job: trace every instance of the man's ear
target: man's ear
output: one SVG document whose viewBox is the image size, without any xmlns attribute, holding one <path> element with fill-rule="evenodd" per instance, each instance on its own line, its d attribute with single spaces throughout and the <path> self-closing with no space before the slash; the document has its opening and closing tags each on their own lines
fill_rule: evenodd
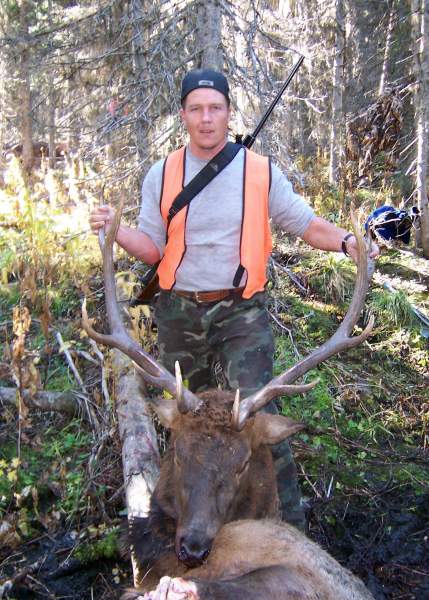
<svg viewBox="0 0 429 600">
<path fill-rule="evenodd" d="M 286 439 L 295 433 L 305 428 L 305 424 L 295 421 L 288 417 L 277 415 L 273 415 L 268 413 L 258 412 L 254 418 L 254 422 L 252 430 L 252 447 L 256 448 L 263 444 L 273 445 Z"/>
</svg>

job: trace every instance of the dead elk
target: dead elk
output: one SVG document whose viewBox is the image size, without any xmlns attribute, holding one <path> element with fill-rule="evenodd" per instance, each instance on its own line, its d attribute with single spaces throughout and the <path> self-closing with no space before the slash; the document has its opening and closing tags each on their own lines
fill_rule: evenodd
<svg viewBox="0 0 429 600">
<path fill-rule="evenodd" d="M 331 338 L 308 356 L 274 379 L 257 392 L 241 401 L 238 394 L 216 390 L 196 396 L 182 385 L 179 368 L 175 377 L 149 355 L 128 334 L 122 322 L 116 298 L 112 249 L 120 219 L 119 213 L 114 224 L 108 231 L 105 243 L 101 239 L 105 285 L 106 306 L 111 334 L 100 334 L 92 329 L 83 305 L 83 325 L 89 335 L 100 343 L 117 348 L 134 360 L 145 380 L 150 384 L 169 391 L 176 400 L 156 399 L 153 405 L 161 421 L 172 433 L 170 444 L 162 463 L 160 478 L 152 497 L 150 516 L 146 519 L 134 519 L 130 524 L 130 538 L 139 569 L 148 569 L 151 573 L 144 580 L 145 590 L 154 587 L 162 574 L 179 574 L 206 561 L 218 532 L 225 523 L 242 519 L 276 518 L 278 509 L 277 490 L 269 445 L 277 443 L 301 429 L 302 425 L 282 416 L 256 412 L 276 396 L 305 392 L 315 384 L 292 385 L 297 379 L 334 354 L 363 342 L 370 334 L 372 321 L 359 336 L 351 337 L 351 332 L 361 312 L 370 277 L 366 245 L 354 225 L 359 242 L 359 263 L 356 287 L 350 307 L 342 323 Z"/>
</svg>

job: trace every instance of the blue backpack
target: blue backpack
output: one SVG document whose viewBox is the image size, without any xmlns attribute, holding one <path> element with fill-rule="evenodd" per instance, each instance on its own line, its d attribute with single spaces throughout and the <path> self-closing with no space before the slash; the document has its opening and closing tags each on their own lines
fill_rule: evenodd
<svg viewBox="0 0 429 600">
<path fill-rule="evenodd" d="M 367 219 L 365 223 L 365 231 L 370 233 L 373 238 L 381 237 L 383 239 L 388 241 L 395 240 L 399 240 L 406 244 L 410 242 L 411 230 L 414 222 L 418 217 L 418 210 L 414 206 L 411 210 L 410 213 L 404 210 L 399 210 L 387 205 L 383 205 L 372 212 Z"/>
</svg>

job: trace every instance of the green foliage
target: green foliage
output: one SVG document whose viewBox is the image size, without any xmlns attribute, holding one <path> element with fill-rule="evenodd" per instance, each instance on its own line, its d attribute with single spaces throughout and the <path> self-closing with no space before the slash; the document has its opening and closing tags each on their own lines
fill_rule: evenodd
<svg viewBox="0 0 429 600">
<path fill-rule="evenodd" d="M 413 186 L 412 178 L 405 176 L 400 169 L 392 173 L 390 169 L 384 170 L 386 158 L 385 152 L 380 152 L 376 157 L 373 169 L 382 175 L 372 182 L 368 183 L 368 187 L 350 188 L 348 183 L 344 181 L 337 187 L 330 184 L 328 175 L 329 169 L 329 154 L 318 154 L 317 159 L 300 156 L 297 160 L 297 165 L 301 172 L 305 174 L 305 187 L 301 190 L 309 199 L 317 214 L 324 217 L 334 223 L 350 229 L 349 212 L 352 207 L 359 209 L 363 221 L 377 207 L 385 204 L 397 206 L 401 204 L 398 199 L 408 197 L 412 194 Z"/>
<path fill-rule="evenodd" d="M 338 325 L 334 308 L 330 305 L 321 308 L 320 304 L 312 300 L 307 300 L 305 303 L 300 297 L 289 295 L 287 301 L 287 307 L 285 317 L 286 321 L 291 323 L 296 330 L 294 333 L 300 345 L 302 343 L 304 348 L 311 347 L 311 345 L 330 336 Z M 291 365 L 296 358 L 290 340 L 285 336 L 277 339 L 278 347 L 275 360 L 282 360 L 285 351 L 284 344 L 291 350 Z M 281 370 L 281 364 L 275 365 L 275 371 Z"/>
<path fill-rule="evenodd" d="M 0 284 L 0 305 L 1 313 L 5 315 L 14 306 L 19 302 L 20 295 L 19 288 L 17 284 Z"/>
<path fill-rule="evenodd" d="M 12 22 L 18 19 L 19 15 L 19 5 L 17 0 L 5 0 L 4 5 L 4 11 L 10 21 L 11 22 Z"/>
<path fill-rule="evenodd" d="M 39 499 L 46 495 L 52 487 L 62 491 L 60 497 L 56 498 L 52 505 L 53 510 L 59 510 L 69 515 L 85 508 L 86 498 L 84 493 L 86 484 L 86 471 L 85 467 L 89 454 L 88 450 L 91 440 L 91 436 L 83 430 L 81 421 L 74 419 L 64 429 L 49 428 L 45 431 L 43 441 L 39 447 L 22 446 L 20 459 L 16 455 L 16 448 L 14 444 L 3 445 L 0 449 L 0 511 L 5 510 L 8 505 L 20 496 L 32 499 L 24 490 L 32 489 L 36 490 Z"/>
<path fill-rule="evenodd" d="M 336 188 L 326 183 L 324 187 L 312 196 L 312 203 L 317 215 L 325 217 L 328 220 L 334 223 L 339 223 L 344 203 L 344 198 L 342 193 Z"/>
<path fill-rule="evenodd" d="M 43 451 L 45 456 L 49 458 L 66 458 L 72 451 L 84 448 L 89 444 L 91 438 L 89 434 L 81 429 L 82 424 L 81 421 L 74 419 L 65 427 L 60 431 L 49 427 L 45 433 L 45 440 L 43 444 Z"/>
<path fill-rule="evenodd" d="M 76 226 L 86 227 L 87 210 L 76 211 L 72 219 L 58 202 L 51 204 L 46 202 L 46 189 L 39 183 L 33 183 L 32 188 L 22 174 L 18 161 L 13 161 L 5 177 L 7 185 L 0 193 L 0 225 L 2 232 L 0 239 L 0 274 L 3 285 L 20 280 L 22 297 L 39 312 L 52 305 L 56 317 L 69 315 L 71 310 L 77 309 L 78 299 L 74 287 L 84 281 L 92 262 L 90 258 L 95 250 L 93 240 L 76 239 L 69 235 L 76 231 Z"/>
<path fill-rule="evenodd" d="M 392 331 L 398 328 L 412 328 L 417 326 L 417 320 L 414 314 L 407 294 L 403 290 L 399 290 L 393 293 L 383 289 L 376 288 L 371 291 L 369 299 L 369 311 L 374 314 L 377 323 L 377 327 L 388 331 Z"/>
<path fill-rule="evenodd" d="M 283 414 L 299 420 L 303 420 L 308 426 L 319 426 L 321 422 L 328 426 L 331 424 L 330 415 L 332 401 L 325 375 L 312 370 L 308 375 L 307 382 L 319 379 L 319 383 L 309 392 L 303 396 L 294 396 L 283 400 Z"/>
<path fill-rule="evenodd" d="M 305 188 L 305 194 L 310 200 L 317 214 L 324 217 L 333 222 L 338 223 L 344 208 L 344 195 L 342 191 L 329 183 L 328 173 L 329 165 L 329 161 L 327 155 L 319 156 L 317 160 L 307 158 L 303 156 L 298 157 L 297 161 L 297 165 L 301 172 L 306 173 Z"/>
<path fill-rule="evenodd" d="M 11 489 L 18 479 L 18 470 L 21 463 L 19 459 L 14 455 L 11 459 L 4 451 L 1 453 L 0 464 L 0 497 L 3 504 L 7 498 L 6 494 L 9 494 Z"/>
<path fill-rule="evenodd" d="M 16 260 L 15 240 L 13 240 L 13 233 L 11 236 L 10 233 L 8 237 L 4 236 L 0 237 L 0 266 L 1 282 L 4 286 L 8 283 L 10 275 L 14 275 L 14 268 Z"/>
<path fill-rule="evenodd" d="M 313 260 L 313 266 L 310 277 L 310 286 L 318 292 L 326 301 L 341 304 L 350 299 L 354 288 L 356 274 L 356 270 L 349 259 L 339 259 L 337 255 L 332 253 L 321 259 Z"/>
<path fill-rule="evenodd" d="M 65 392 L 74 389 L 76 386 L 75 381 L 71 378 L 69 369 L 60 355 L 54 354 L 51 359 L 49 371 L 46 379 L 44 383 L 44 388 L 48 391 L 58 391 Z"/>
<path fill-rule="evenodd" d="M 120 554 L 119 549 L 119 527 L 105 533 L 102 539 L 91 541 L 78 547 L 74 553 L 75 557 L 85 564 L 99 560 L 104 559 L 118 558 Z"/>
<path fill-rule="evenodd" d="M 71 289 L 69 285 L 65 284 L 58 288 L 50 290 L 50 298 L 51 302 L 50 307 L 53 317 L 57 319 L 68 317 L 79 314 L 81 305 L 81 300 L 74 289 Z"/>
</svg>

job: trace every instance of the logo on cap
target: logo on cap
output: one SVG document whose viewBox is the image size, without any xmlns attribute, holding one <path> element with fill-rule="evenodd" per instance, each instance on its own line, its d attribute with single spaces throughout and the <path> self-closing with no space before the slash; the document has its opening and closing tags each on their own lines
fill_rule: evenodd
<svg viewBox="0 0 429 600">
<path fill-rule="evenodd" d="M 198 83 L 199 86 L 207 86 L 214 87 L 214 82 L 210 80 L 199 80 Z"/>
</svg>

